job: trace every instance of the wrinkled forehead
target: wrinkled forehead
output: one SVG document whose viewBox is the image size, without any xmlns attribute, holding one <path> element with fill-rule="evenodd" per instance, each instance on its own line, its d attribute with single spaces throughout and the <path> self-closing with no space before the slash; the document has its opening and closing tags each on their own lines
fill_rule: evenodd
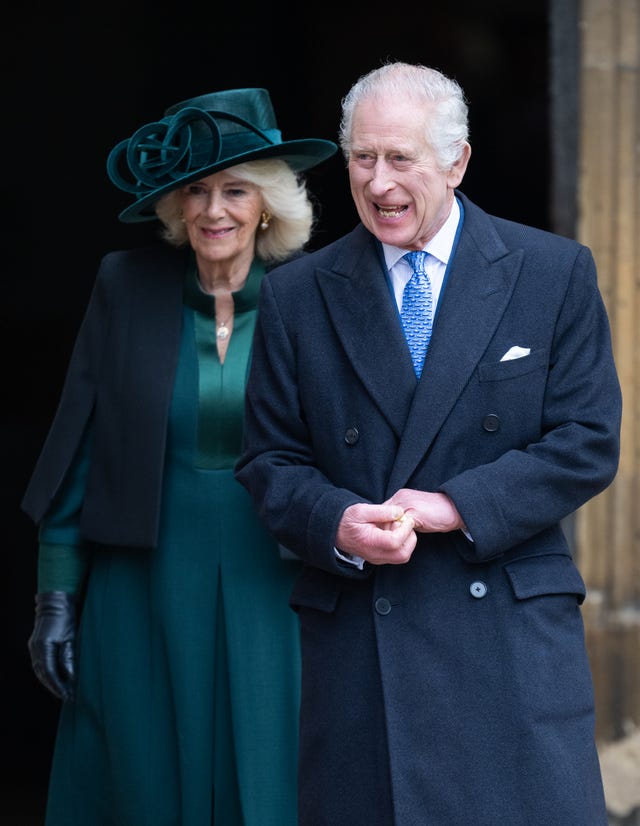
<svg viewBox="0 0 640 826">
<path fill-rule="evenodd" d="M 414 149 L 426 146 L 427 131 L 432 105 L 422 102 L 418 105 L 412 100 L 371 96 L 359 103 L 354 110 L 351 128 L 351 144 L 353 150 L 374 151 L 379 154 L 395 150 Z"/>
</svg>

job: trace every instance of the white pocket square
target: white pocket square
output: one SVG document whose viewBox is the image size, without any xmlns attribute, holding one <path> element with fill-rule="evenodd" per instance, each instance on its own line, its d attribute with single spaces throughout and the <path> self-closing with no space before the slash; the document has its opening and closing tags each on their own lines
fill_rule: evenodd
<svg viewBox="0 0 640 826">
<path fill-rule="evenodd" d="M 500 361 L 505 361 L 512 360 L 524 357 L 530 355 L 530 348 L 526 348 L 518 346 L 513 346 L 503 355 Z"/>
</svg>

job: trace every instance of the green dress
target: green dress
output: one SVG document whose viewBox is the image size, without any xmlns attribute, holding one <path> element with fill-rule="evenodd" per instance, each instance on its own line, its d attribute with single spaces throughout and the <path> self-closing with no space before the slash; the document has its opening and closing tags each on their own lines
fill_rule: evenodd
<svg viewBox="0 0 640 826">
<path fill-rule="evenodd" d="M 287 600 L 300 563 L 280 558 L 277 545 L 258 522 L 247 493 L 235 480 L 231 469 L 240 449 L 245 380 L 255 320 L 258 289 L 264 268 L 255 261 L 244 289 L 234 295 L 236 315 L 224 366 L 216 352 L 214 300 L 198 288 L 194 268 L 187 278 L 181 347 L 170 414 L 162 498 L 161 539 L 156 549 L 102 548 L 92 552 L 92 561 L 77 643 L 77 694 L 75 702 L 63 704 L 52 764 L 46 826 L 294 826 L 296 822 L 296 777 L 300 658 L 297 619 Z M 43 540 L 55 522 L 55 512 L 41 530 Z"/>
</svg>

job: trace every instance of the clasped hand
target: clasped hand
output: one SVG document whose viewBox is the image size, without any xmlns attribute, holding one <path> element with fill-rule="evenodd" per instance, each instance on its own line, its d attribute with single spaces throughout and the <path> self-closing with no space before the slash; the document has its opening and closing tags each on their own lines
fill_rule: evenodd
<svg viewBox="0 0 640 826">
<path fill-rule="evenodd" d="M 390 499 L 379 505 L 360 503 L 348 507 L 342 516 L 336 536 L 336 546 L 342 551 L 362 558 L 374 565 L 389 564 L 403 564 L 409 561 L 416 546 L 418 532 L 447 532 L 465 528 L 464 523 L 454 504 L 446 494 L 407 489 L 400 489 Z"/>
</svg>

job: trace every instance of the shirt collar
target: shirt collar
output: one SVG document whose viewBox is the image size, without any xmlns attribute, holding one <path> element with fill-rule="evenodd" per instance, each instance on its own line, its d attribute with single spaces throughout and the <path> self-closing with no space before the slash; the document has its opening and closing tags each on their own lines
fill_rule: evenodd
<svg viewBox="0 0 640 826">
<path fill-rule="evenodd" d="M 437 259 L 446 267 L 450 257 L 453 246 L 460 217 L 460 208 L 457 200 L 454 196 L 452 208 L 447 219 L 439 231 L 425 246 L 424 250 Z M 407 250 L 402 248 L 382 243 L 385 262 L 389 271 L 406 254 Z"/>
</svg>

